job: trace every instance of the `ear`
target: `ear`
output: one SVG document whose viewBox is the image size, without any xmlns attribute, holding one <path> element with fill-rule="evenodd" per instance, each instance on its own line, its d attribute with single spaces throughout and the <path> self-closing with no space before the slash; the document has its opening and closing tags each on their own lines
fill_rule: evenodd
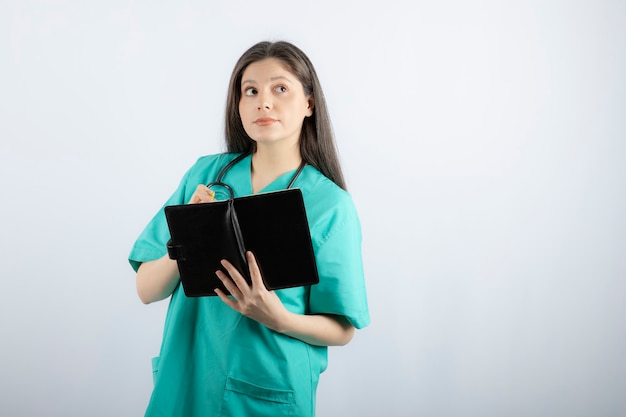
<svg viewBox="0 0 626 417">
<path fill-rule="evenodd" d="M 308 117 L 312 116 L 314 107 L 315 105 L 314 99 L 311 95 L 308 100 L 308 105 L 307 110 L 306 117 Z"/>
</svg>

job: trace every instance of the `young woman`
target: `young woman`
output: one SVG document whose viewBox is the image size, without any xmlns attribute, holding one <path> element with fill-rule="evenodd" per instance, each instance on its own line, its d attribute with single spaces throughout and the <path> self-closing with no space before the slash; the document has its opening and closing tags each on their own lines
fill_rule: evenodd
<svg viewBox="0 0 626 417">
<path fill-rule="evenodd" d="M 362 266 L 360 224 L 351 198 L 345 189 L 324 97 L 315 70 L 306 55 L 292 44 L 285 42 L 260 42 L 246 51 L 236 64 L 230 82 L 226 112 L 226 141 L 228 153 L 201 157 L 184 176 L 178 188 L 164 205 L 213 202 L 216 195 L 204 185 L 214 181 L 223 168 L 238 158 L 222 179 L 233 188 L 236 196 L 279 190 L 290 186 L 302 189 L 320 281 L 316 285 L 272 291 L 266 290 L 253 253 L 247 253 L 252 281 L 250 286 L 227 259 L 222 262 L 228 274 L 215 272 L 232 296 L 217 289 L 218 297 L 187 298 L 182 290 L 176 263 L 167 256 L 168 229 L 163 210 L 159 211 L 139 237 L 128 257 L 137 274 L 137 292 L 144 304 L 171 297 L 160 354 L 153 362 L 155 385 L 146 416 L 314 416 L 315 397 L 319 376 L 327 367 L 327 346 L 344 345 L 352 339 L 355 329 L 370 324 Z"/>
</svg>

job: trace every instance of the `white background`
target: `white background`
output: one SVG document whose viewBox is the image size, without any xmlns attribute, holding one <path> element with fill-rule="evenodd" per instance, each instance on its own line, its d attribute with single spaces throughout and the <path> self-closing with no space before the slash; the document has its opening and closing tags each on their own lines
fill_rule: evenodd
<svg viewBox="0 0 626 417">
<path fill-rule="evenodd" d="M 624 416 L 626 405 L 626 1 L 312 1 L 30 1 L 0 1 L 0 416 L 142 416 L 152 388 L 150 358 L 158 353 L 167 301 L 144 307 L 136 297 L 133 273 L 126 259 L 132 243 L 198 156 L 223 151 L 222 130 L 227 81 L 237 58 L 256 41 L 285 39 L 301 47 L 315 63 L 328 101 L 348 182 L 361 216 L 372 324 L 344 348 L 330 348 L 330 368 L 322 377 L 318 394 L 319 416 L 547 416 Z"/>
</svg>

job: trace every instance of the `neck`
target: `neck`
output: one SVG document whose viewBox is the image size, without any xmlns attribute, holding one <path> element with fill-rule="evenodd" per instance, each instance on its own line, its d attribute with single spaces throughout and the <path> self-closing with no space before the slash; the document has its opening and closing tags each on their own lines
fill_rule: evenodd
<svg viewBox="0 0 626 417">
<path fill-rule="evenodd" d="M 258 192 L 266 186 L 282 175 L 299 167 L 302 161 L 298 145 L 295 146 L 284 149 L 277 149 L 277 147 L 259 146 L 252 156 L 252 178 L 253 192 Z"/>
<path fill-rule="evenodd" d="M 298 168 L 302 160 L 298 146 L 295 146 L 284 149 L 271 148 L 266 146 L 258 146 L 252 157 L 253 171 L 263 174 L 274 174 L 281 175 L 294 169 Z"/>
</svg>

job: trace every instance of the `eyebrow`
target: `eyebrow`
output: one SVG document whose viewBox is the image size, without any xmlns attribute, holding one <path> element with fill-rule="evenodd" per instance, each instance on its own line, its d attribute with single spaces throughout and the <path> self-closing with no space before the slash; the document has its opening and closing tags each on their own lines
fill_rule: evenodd
<svg viewBox="0 0 626 417">
<path fill-rule="evenodd" d="M 270 78 L 270 81 L 283 80 L 288 81 L 286 82 L 292 83 L 292 81 L 288 78 L 284 76 L 276 76 Z M 241 83 L 242 85 L 248 83 L 253 84 L 257 83 L 255 80 L 251 79 L 246 79 L 248 80 L 243 80 Z"/>
</svg>

